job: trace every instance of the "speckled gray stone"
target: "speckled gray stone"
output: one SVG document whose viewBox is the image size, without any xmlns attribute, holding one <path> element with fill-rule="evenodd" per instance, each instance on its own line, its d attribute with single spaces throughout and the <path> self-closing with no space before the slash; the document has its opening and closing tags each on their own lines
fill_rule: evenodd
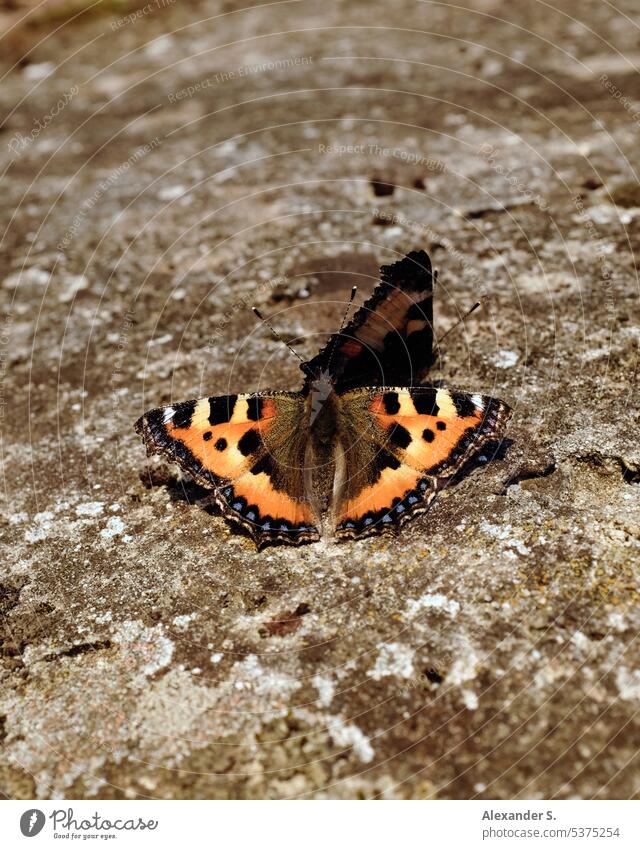
<svg viewBox="0 0 640 849">
<path fill-rule="evenodd" d="M 7 797 L 68 798 L 378 797 L 393 798 L 631 797 L 638 792 L 640 458 L 637 396 L 638 330 L 638 126 L 622 98 L 637 99 L 637 31 L 611 7 L 471 2 L 466 9 L 416 3 L 286 4 L 239 11 L 243 4 L 178 4 L 130 23 L 107 15 L 80 17 L 34 47 L 27 65 L 10 71 L 0 90 L 5 125 L 0 152 L 4 176 L 0 254 L 3 505 L 1 582 L 2 654 L 0 787 Z M 445 341 L 435 377 L 457 388 L 497 395 L 516 410 L 501 452 L 478 464 L 396 539 L 257 551 L 206 504 L 206 494 L 158 459 L 148 460 L 131 424 L 148 407 L 208 394 L 300 386 L 296 360 L 252 319 L 248 307 L 255 302 L 310 357 L 335 327 L 353 283 L 365 298 L 381 265 L 418 246 L 427 249 L 440 273 L 435 312 L 441 333 L 481 295 L 485 306 Z M 35 137 L 32 130 L 75 85 L 79 89 Z M 625 1 L 617 6 L 638 23 L 638 8 Z"/>
</svg>

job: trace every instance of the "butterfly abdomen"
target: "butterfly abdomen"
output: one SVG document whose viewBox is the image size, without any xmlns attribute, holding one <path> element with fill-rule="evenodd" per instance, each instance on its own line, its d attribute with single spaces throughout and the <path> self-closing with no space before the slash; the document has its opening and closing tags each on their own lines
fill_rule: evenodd
<svg viewBox="0 0 640 849">
<path fill-rule="evenodd" d="M 336 430 L 337 424 L 335 395 L 331 392 L 324 400 L 316 411 L 315 419 L 313 415 L 313 400 L 311 400 L 312 412 L 310 450 L 307 455 L 305 463 L 312 488 L 314 501 L 323 513 L 329 509 L 335 474 Z"/>
</svg>

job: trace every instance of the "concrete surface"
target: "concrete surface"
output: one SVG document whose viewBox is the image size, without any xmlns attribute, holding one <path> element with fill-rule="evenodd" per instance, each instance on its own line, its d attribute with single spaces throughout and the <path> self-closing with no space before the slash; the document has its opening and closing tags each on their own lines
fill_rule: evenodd
<svg viewBox="0 0 640 849">
<path fill-rule="evenodd" d="M 243 10 L 241 3 L 167 3 L 106 5 L 89 13 L 13 22 L 0 94 L 3 205 L 0 251 L 3 505 L 1 574 L 2 652 L 0 789 L 12 798 L 374 798 L 614 798 L 638 795 L 640 460 L 637 393 L 639 303 L 635 253 L 640 238 L 638 5 L 511 3 L 479 0 L 455 7 L 437 3 L 283 2 Z M 429 250 L 441 276 L 435 318 L 442 333 L 480 295 L 487 303 L 444 346 L 436 377 L 457 388 L 496 394 L 515 408 L 507 440 L 496 458 L 479 463 L 397 539 L 257 551 L 202 502 L 206 494 L 161 460 L 147 460 L 131 425 L 146 408 L 202 395 L 300 386 L 297 362 L 247 312 L 255 302 L 311 357 L 335 325 L 354 281 L 366 295 L 379 265 L 420 246 Z"/>
</svg>

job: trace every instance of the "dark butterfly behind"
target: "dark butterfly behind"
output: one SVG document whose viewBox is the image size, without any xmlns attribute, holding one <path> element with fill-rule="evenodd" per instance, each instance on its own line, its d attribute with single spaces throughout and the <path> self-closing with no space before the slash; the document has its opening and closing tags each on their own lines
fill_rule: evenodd
<svg viewBox="0 0 640 849">
<path fill-rule="evenodd" d="M 433 273 L 430 259 L 426 251 L 413 251 L 393 265 L 382 266 L 380 270 L 381 281 L 365 304 L 357 311 L 347 326 L 338 333 L 333 335 L 322 350 L 310 361 L 302 366 L 306 375 L 326 375 L 339 393 L 358 386 L 413 385 L 418 383 L 433 363 Z"/>
</svg>

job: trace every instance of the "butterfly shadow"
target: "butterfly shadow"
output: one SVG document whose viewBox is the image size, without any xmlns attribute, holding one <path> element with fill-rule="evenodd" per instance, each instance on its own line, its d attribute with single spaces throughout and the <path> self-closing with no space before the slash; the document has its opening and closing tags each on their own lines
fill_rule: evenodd
<svg viewBox="0 0 640 849">
<path fill-rule="evenodd" d="M 485 468 L 492 462 L 505 460 L 509 450 L 514 443 L 514 439 L 504 438 L 500 440 L 488 440 L 478 452 L 472 456 L 456 474 L 447 482 L 447 486 L 455 486 L 465 479 L 474 471 L 479 468 Z"/>
<path fill-rule="evenodd" d="M 167 491 L 172 502 L 180 502 L 199 507 L 212 516 L 221 516 L 222 512 L 216 503 L 212 491 L 187 478 L 181 478 L 171 472 L 166 467 L 148 468 L 139 473 L 140 480 L 147 489 L 162 487 Z"/>
<path fill-rule="evenodd" d="M 139 478 L 147 489 L 163 487 L 173 503 L 183 503 L 198 508 L 212 517 L 224 517 L 223 512 L 216 502 L 215 497 L 211 489 L 206 488 L 191 480 L 179 477 L 163 466 L 147 468 L 139 472 Z M 235 522 L 232 529 L 234 534 L 255 542 L 254 538 L 249 529 Z M 265 543 L 276 545 L 276 541 L 272 543 Z"/>
<path fill-rule="evenodd" d="M 204 487 L 189 479 L 179 477 L 167 468 L 160 467 L 144 469 L 139 475 L 142 482 L 147 488 L 164 487 L 173 503 L 183 503 L 200 509 L 212 517 L 223 517 L 223 513 L 216 501 L 212 490 Z M 243 526 L 235 524 L 233 529 L 235 534 L 253 540 L 251 533 Z"/>
</svg>

